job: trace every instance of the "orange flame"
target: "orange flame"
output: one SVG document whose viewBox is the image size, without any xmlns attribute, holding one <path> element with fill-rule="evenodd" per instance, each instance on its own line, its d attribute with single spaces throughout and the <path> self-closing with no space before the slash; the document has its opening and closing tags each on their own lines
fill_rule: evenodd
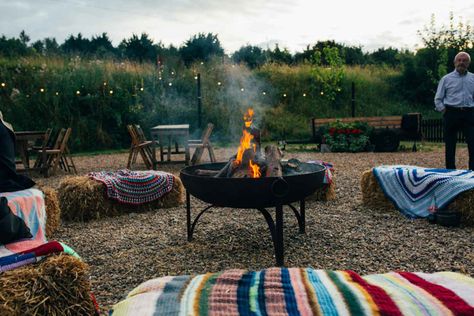
<svg viewBox="0 0 474 316">
<path fill-rule="evenodd" d="M 252 178 L 257 178 L 261 177 L 261 172 L 259 166 L 257 164 L 253 164 L 252 160 L 250 160 L 249 163 L 250 169 L 251 167 L 252 174 Z"/>
<path fill-rule="evenodd" d="M 243 163 L 242 162 L 243 155 L 246 149 L 253 149 L 254 153 L 256 150 L 256 144 L 253 144 L 252 141 L 254 137 L 247 129 L 251 127 L 253 119 L 254 112 L 252 108 L 249 108 L 244 115 L 244 121 L 245 127 L 243 130 L 243 134 L 241 138 L 240 143 L 235 161 L 235 163 L 239 164 Z M 254 164 L 250 159 L 249 164 L 249 168 L 253 178 L 261 177 L 261 173 L 258 164 Z"/>
<path fill-rule="evenodd" d="M 245 114 L 244 115 L 244 123 L 246 128 L 249 128 L 251 126 L 253 119 L 254 112 L 252 108 L 249 108 Z"/>
</svg>

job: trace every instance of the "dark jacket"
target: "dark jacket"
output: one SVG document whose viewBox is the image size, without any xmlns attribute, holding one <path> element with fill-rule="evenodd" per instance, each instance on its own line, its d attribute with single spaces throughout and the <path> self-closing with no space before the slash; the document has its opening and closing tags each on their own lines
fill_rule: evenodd
<svg viewBox="0 0 474 316">
<path fill-rule="evenodd" d="M 0 119 L 0 192 L 10 192 L 22 190 L 30 188 L 35 185 L 35 182 L 29 178 L 16 172 L 15 157 L 15 136 L 13 132 L 5 126 Z"/>
</svg>

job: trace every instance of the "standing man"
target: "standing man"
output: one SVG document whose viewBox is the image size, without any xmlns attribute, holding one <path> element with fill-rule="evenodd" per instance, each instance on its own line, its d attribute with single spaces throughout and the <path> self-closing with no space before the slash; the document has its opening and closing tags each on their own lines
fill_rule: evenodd
<svg viewBox="0 0 474 316">
<path fill-rule="evenodd" d="M 468 53 L 464 52 L 460 52 L 455 56 L 454 61 L 455 70 L 445 76 L 440 80 L 434 100 L 435 104 L 435 109 L 443 113 L 444 125 L 445 155 L 446 169 L 456 169 L 455 162 L 455 154 L 456 150 L 457 134 L 459 130 L 463 130 L 467 141 L 469 156 L 469 169 L 474 171 L 474 74 L 468 71 L 471 59 Z"/>
</svg>

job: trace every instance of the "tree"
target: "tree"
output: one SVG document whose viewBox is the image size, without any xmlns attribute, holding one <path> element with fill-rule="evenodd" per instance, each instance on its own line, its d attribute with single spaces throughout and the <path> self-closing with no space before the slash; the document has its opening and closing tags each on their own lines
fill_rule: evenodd
<svg viewBox="0 0 474 316">
<path fill-rule="evenodd" d="M 140 37 L 139 37 L 134 33 L 131 38 L 125 39 L 120 43 L 119 48 L 122 52 L 124 56 L 132 60 L 138 60 L 141 64 L 144 60 L 153 61 L 156 59 L 157 53 L 156 47 L 154 46 L 153 42 L 146 33 L 142 33 Z"/>
<path fill-rule="evenodd" d="M 269 50 L 267 51 L 268 59 L 272 62 L 280 64 L 290 64 L 294 61 L 291 54 L 286 47 L 282 51 L 279 47 L 277 43 L 273 51 Z"/>
<path fill-rule="evenodd" d="M 256 46 L 247 45 L 242 47 L 232 55 L 232 60 L 237 63 L 245 63 L 249 68 L 253 69 L 258 67 L 262 65 L 266 62 L 266 57 L 262 49 Z"/>
<path fill-rule="evenodd" d="M 453 61 L 456 54 L 460 51 L 467 51 L 472 57 L 474 52 L 474 33 L 471 25 L 465 24 L 461 21 L 456 23 L 451 12 L 449 26 L 443 25 L 437 28 L 434 14 L 429 25 L 418 31 L 424 46 L 418 50 L 414 56 L 403 59 L 404 68 L 400 83 L 401 89 L 410 100 L 432 106 L 433 100 L 437 85 L 441 77 L 454 69 Z"/>
<path fill-rule="evenodd" d="M 90 52 L 94 54 L 99 57 L 103 57 L 107 55 L 111 55 L 115 54 L 115 49 L 112 44 L 112 43 L 107 34 L 107 33 L 103 32 L 100 36 L 93 36 L 90 42 Z"/>
<path fill-rule="evenodd" d="M 29 52 L 28 48 L 24 42 L 19 39 L 13 38 L 6 38 L 4 35 L 0 37 L 0 55 L 7 57 L 13 57 L 24 56 L 28 54 Z"/>
<path fill-rule="evenodd" d="M 198 60 L 203 61 L 207 61 L 213 56 L 223 56 L 224 52 L 217 35 L 210 33 L 207 34 L 201 33 L 193 36 L 188 40 L 185 43 L 180 49 L 179 51 L 182 59 L 187 66 Z"/>
<path fill-rule="evenodd" d="M 26 46 L 30 40 L 30 38 L 23 29 L 20 33 L 19 38 L 20 36 L 20 41 Z"/>
<path fill-rule="evenodd" d="M 400 64 L 399 54 L 400 54 L 399 50 L 395 48 L 390 47 L 386 48 L 384 47 L 378 49 L 372 53 L 368 55 L 369 58 L 371 63 L 379 64 L 383 64 L 391 66 L 396 66 Z"/>
<path fill-rule="evenodd" d="M 86 38 L 83 37 L 81 33 L 78 33 L 77 37 L 75 37 L 71 34 L 65 41 L 61 46 L 62 49 L 65 53 L 86 54 L 90 52 L 90 40 Z"/>
</svg>

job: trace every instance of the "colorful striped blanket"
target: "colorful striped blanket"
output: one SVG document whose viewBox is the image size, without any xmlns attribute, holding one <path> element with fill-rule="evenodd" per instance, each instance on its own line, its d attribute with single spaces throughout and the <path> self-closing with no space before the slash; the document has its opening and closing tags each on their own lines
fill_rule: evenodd
<svg viewBox="0 0 474 316">
<path fill-rule="evenodd" d="M 128 294 L 127 298 L 114 306 L 110 312 L 112 316 L 135 315 L 191 315 L 279 315 L 454 315 L 474 315 L 474 279 L 464 275 L 452 272 L 426 273 L 392 272 L 384 274 L 367 275 L 362 277 L 352 271 L 336 271 L 316 270 L 308 268 L 271 268 L 256 272 L 250 272 L 243 270 L 228 270 L 223 272 L 192 276 L 163 277 L 144 282 Z"/>
<path fill-rule="evenodd" d="M 382 166 L 373 168 L 373 173 L 377 180 L 386 197 L 390 199 L 404 215 L 411 218 L 426 217 L 449 204 L 458 195 L 463 192 L 474 188 L 474 172 L 468 170 L 434 169 L 412 166 L 395 165 L 391 166 Z"/>
<path fill-rule="evenodd" d="M 102 171 L 89 173 L 89 177 L 94 180 L 101 182 L 106 186 L 106 194 L 108 198 L 122 203 L 136 205 L 150 202 L 158 199 L 172 190 L 174 182 L 174 178 L 172 174 L 160 171 L 131 171 L 127 169 L 123 169 L 115 172 Z"/>
<path fill-rule="evenodd" d="M 5 245 L 0 245 L 0 257 L 18 253 L 24 250 L 33 248 L 45 243 L 46 239 L 45 233 L 46 217 L 44 198 L 43 192 L 37 189 L 30 188 L 30 189 L 13 192 L 0 193 L 0 196 L 7 198 L 9 207 L 14 214 L 22 219 L 29 228 L 33 237 L 29 239 L 25 239 Z"/>
</svg>

